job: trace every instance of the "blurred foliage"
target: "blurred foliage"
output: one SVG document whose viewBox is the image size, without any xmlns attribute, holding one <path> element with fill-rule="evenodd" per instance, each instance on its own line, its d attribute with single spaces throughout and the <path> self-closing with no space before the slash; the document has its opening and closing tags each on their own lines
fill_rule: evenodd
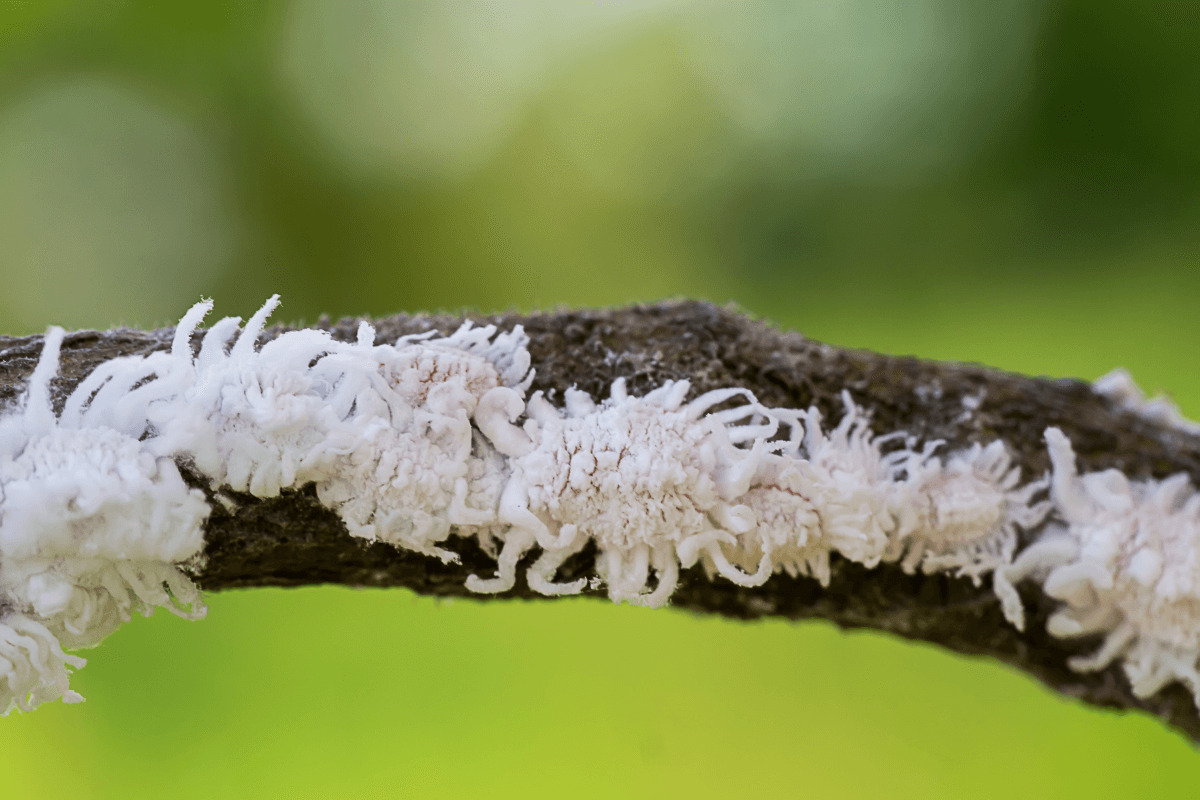
<svg viewBox="0 0 1200 800">
<path fill-rule="evenodd" d="M 737 304 L 827 342 L 1092 378 L 1118 363 L 1200 412 L 1190 346 L 1200 332 L 1196 257 L 1200 226 L 1200 5 L 1064 0 L 719 3 L 676 0 L 595 4 L 527 2 L 66 3 L 0 2 L 0 330 L 168 324 L 201 294 L 215 296 L 219 314 L 247 314 L 273 291 L 284 295 L 283 319 L 471 307 L 487 310 L 633 302 L 680 294 Z M 1183 796 L 1198 771 L 1193 750 L 1152 721 L 1082 709 L 995 665 L 819 625 L 744 625 L 586 603 L 436 603 L 399 593 L 330 589 L 222 594 L 201 626 L 156 617 L 115 634 L 77 679 L 88 705 L 50 708 L 0 723 L 6 790 L 12 797 L 281 796 L 617 795 L 687 792 L 696 797 L 779 789 L 842 797 Z"/>
</svg>

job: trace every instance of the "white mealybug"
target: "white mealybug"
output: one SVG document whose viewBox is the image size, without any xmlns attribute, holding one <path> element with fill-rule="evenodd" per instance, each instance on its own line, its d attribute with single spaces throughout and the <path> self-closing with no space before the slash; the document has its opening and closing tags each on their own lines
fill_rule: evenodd
<svg viewBox="0 0 1200 800">
<path fill-rule="evenodd" d="M 1092 385 L 1093 390 L 1149 421 L 1177 428 L 1190 433 L 1200 433 L 1200 423 L 1186 418 L 1178 407 L 1168 396 L 1162 395 L 1148 397 L 1144 390 L 1136 383 L 1129 371 L 1123 368 L 1117 368 L 1095 380 Z"/>
<path fill-rule="evenodd" d="M 670 381 L 643 396 L 630 396 L 619 377 L 601 403 L 572 388 L 557 409 L 539 391 L 526 399 L 533 377 L 525 332 L 465 324 L 448 337 L 425 333 L 377 345 L 375 329 L 362 322 L 355 342 L 341 342 L 321 330 L 289 330 L 258 346 L 275 295 L 242 327 L 237 317 L 219 320 L 194 352 L 190 341 L 212 302 L 197 303 L 180 321 L 169 351 L 105 361 L 79 384 L 56 415 L 49 396 L 64 332 L 51 328 L 24 399 L 0 418 L 0 709 L 26 708 L 56 697 L 79 699 L 68 687 L 68 671 L 84 663 L 63 648 L 92 646 L 133 614 L 161 607 L 192 618 L 204 612 L 197 589 L 180 566 L 199 557 L 208 505 L 202 492 L 186 486 L 175 460 L 222 489 L 269 498 L 311 484 L 321 502 L 339 515 L 351 535 L 450 561 L 458 556 L 443 545 L 452 535 L 475 536 L 497 562 L 494 577 L 469 576 L 468 590 L 490 594 L 513 588 L 521 558 L 540 549 L 525 575 L 530 589 L 548 595 L 580 593 L 589 581 L 559 579 L 563 564 L 590 545 L 597 550 L 595 571 L 614 601 L 661 607 L 677 587 L 680 569 L 697 565 L 742 587 L 760 586 L 777 572 L 829 584 L 833 554 L 869 568 L 895 561 L 907 572 L 947 572 L 979 582 L 990 573 L 1007 619 L 1022 628 L 1024 612 L 1012 582 L 1034 575 L 1065 606 L 1048 621 L 1054 636 L 1106 635 L 1098 653 L 1070 662 L 1076 670 L 1100 669 L 1120 657 L 1139 696 L 1179 679 L 1200 698 L 1200 498 L 1185 477 L 1133 482 L 1114 470 L 1078 476 L 1070 444 L 1056 428 L 1045 433 L 1054 470 L 1049 501 L 1035 502 L 1046 481 L 1023 484 L 1004 442 L 976 445 L 944 456 L 897 433 L 874 436 L 864 411 L 843 391 L 845 414 L 833 429 L 824 430 L 818 410 L 766 409 L 747 388 L 716 389 L 687 402 L 688 381 Z M 1014 559 L 1019 529 L 1033 530 L 1056 512 L 1039 540 Z M 1111 379 L 1108 394 L 1135 406 L 1128 385 Z M 1173 421 L 1161 407 L 1145 414 Z"/>
<path fill-rule="evenodd" d="M 726 544 L 723 548 L 728 560 L 746 570 L 755 570 L 766 558 L 775 572 L 783 572 L 792 577 L 811 576 L 827 586 L 830 579 L 830 556 L 832 548 L 824 536 L 821 515 L 809 496 L 809 487 L 799 469 L 786 459 L 776 456 L 758 476 L 758 484 L 749 489 L 741 501 L 754 514 L 755 526 L 738 539 L 734 547 Z M 716 569 L 705 560 L 710 572 Z"/>
<path fill-rule="evenodd" d="M 202 550 L 201 524 L 210 512 L 202 492 L 186 487 L 173 459 L 181 459 L 213 484 L 265 498 L 313 482 L 322 501 L 341 515 L 350 533 L 450 560 L 456 555 L 437 546 L 457 524 L 464 532 L 497 524 L 496 508 L 507 471 L 504 461 L 470 422 L 481 395 L 501 386 L 521 396 L 532 377 L 522 329 L 497 334 L 494 327 L 465 324 L 448 338 L 424 334 L 399 339 L 395 345 L 374 345 L 374 331 L 364 323 L 355 343 L 338 342 L 322 330 L 289 331 L 258 347 L 257 340 L 279 297 L 273 296 L 240 331 L 240 319 L 223 318 L 206 333 L 196 354 L 190 340 L 213 303 L 200 301 L 179 321 L 170 351 L 107 360 L 83 380 L 55 415 L 48 394 L 64 332 L 52 327 L 23 403 L 0 419 L 0 708 L 25 708 L 54 697 L 78 698 L 67 687 L 67 669 L 84 663 L 61 648 L 93 646 L 136 611 L 146 613 L 161 605 L 184 617 L 204 614 L 197 589 L 178 567 Z"/>
<path fill-rule="evenodd" d="M 1104 634 L 1104 644 L 1093 655 L 1070 659 L 1069 666 L 1081 672 L 1100 670 L 1120 657 L 1135 695 L 1145 698 L 1173 680 L 1185 684 L 1200 702 L 1200 564 L 1200 496 L 1183 473 L 1163 480 L 1131 480 L 1115 469 L 1078 475 L 1071 443 L 1058 428 L 1048 428 L 1045 436 L 1053 464 L 1052 499 L 1063 524 L 1050 524 L 1039 541 L 1022 552 L 1008 573 L 1015 581 L 1030 575 L 1042 579 L 1046 594 L 1066 604 L 1048 619 L 1048 631 L 1059 638 Z"/>
<path fill-rule="evenodd" d="M 156 399 L 155 389 L 133 385 L 169 365 L 164 358 L 128 359 L 107 363 L 68 397 L 61 417 L 56 415 L 50 400 L 50 382 L 57 371 L 63 330 L 50 328 L 23 402 L 0 419 L 0 608 L 0 710 L 25 709 L 60 696 L 69 701 L 82 699 L 68 689 L 67 666 L 79 668 L 85 661 L 65 654 L 62 647 L 93 647 L 135 611 L 148 614 L 157 606 L 192 619 L 205 613 L 196 588 L 177 566 L 197 556 L 203 546 L 201 526 L 210 511 L 202 493 L 186 486 L 173 461 L 153 453 L 139 437 L 145 432 L 147 405 Z"/>
<path fill-rule="evenodd" d="M 296 330 L 282 333 L 259 348 L 255 343 L 278 300 L 275 295 L 254 315 L 230 346 L 240 322 L 236 317 L 220 320 L 205 336 L 194 358 L 188 341 L 208 307 L 196 306 L 180 325 L 170 367 L 157 375 L 174 393 L 151 406 L 155 450 L 187 460 L 217 485 L 267 498 L 312 482 L 321 501 L 340 515 L 350 534 L 453 561 L 456 554 L 437 546 L 451 535 L 451 525 L 476 526 L 495 523 L 495 495 L 487 496 L 485 484 L 471 478 L 473 461 L 487 460 L 486 443 L 474 433 L 470 419 L 481 394 L 506 383 L 523 392 L 529 381 L 529 359 L 522 330 L 496 334 L 494 326 L 474 327 L 469 322 L 448 338 L 432 338 L 432 332 L 377 345 L 373 327 L 361 323 L 356 343 L 338 342 L 322 330 Z"/>
<path fill-rule="evenodd" d="M 653 606 L 665 604 L 676 585 L 680 566 L 692 566 L 703 554 L 722 576 L 742 585 L 758 585 L 768 578 L 772 568 L 766 557 L 755 574 L 744 572 L 729 563 L 721 548 L 755 526 L 753 512 L 736 499 L 745 494 L 770 448 L 766 443 L 777 425 L 746 389 L 715 390 L 684 404 L 690 385 L 685 381 L 669 382 L 642 397 L 628 396 L 622 378 L 613 383 L 610 397 L 598 406 L 586 393 L 568 389 L 562 412 L 536 392 L 526 406 L 512 390 L 500 388 L 484 396 L 475 418 L 499 452 L 510 458 L 511 472 L 500 500 L 499 520 L 506 526 L 493 534 L 503 542 L 495 579 L 470 578 L 467 586 L 477 592 L 502 592 L 514 586 L 516 563 L 536 544 L 544 551 L 526 575 L 532 589 L 547 594 L 578 593 L 585 582 L 555 583 L 554 576 L 565 560 L 593 541 L 598 549 L 597 569 L 613 600 Z M 707 414 L 714 406 L 739 396 L 748 401 L 734 408 Z M 529 419 L 522 428 L 513 424 L 524 411 Z M 648 590 L 651 568 L 655 571 L 656 588 Z"/>
<path fill-rule="evenodd" d="M 892 499 L 897 526 L 886 558 L 899 561 L 905 572 L 947 572 L 970 578 L 977 586 L 989 572 L 1006 618 L 1020 628 L 1023 623 L 1020 599 L 1006 575 L 1018 543 L 1018 528 L 1031 529 L 1042 523 L 1052 507 L 1049 502 L 1032 502 L 1035 495 L 1048 487 L 1048 481 L 1040 480 L 1020 486 L 1020 469 L 1012 465 L 1006 444 L 997 440 L 986 446 L 977 444 L 942 458 L 932 454 L 941 443 L 933 442 L 919 452 L 906 451 L 896 465 L 905 475 Z"/>
<path fill-rule="evenodd" d="M 494 326 L 475 328 L 468 324 L 449 337 L 434 340 L 424 336 L 403 338 L 394 345 L 374 345 L 374 330 L 363 324 L 356 345 L 325 360 L 343 370 L 343 381 L 357 381 L 345 420 L 364 433 L 352 450 L 339 457 L 331 472 L 316 483 L 320 500 L 338 511 L 352 535 L 378 540 L 454 562 L 458 555 L 436 545 L 449 537 L 454 525 L 462 533 L 497 524 L 496 511 L 504 463 L 471 424 L 481 397 L 501 386 L 521 397 L 532 377 L 522 329 L 496 336 Z"/>
<path fill-rule="evenodd" d="M 173 394 L 151 407 L 151 421 L 158 434 L 153 445 L 158 452 L 186 458 L 215 485 L 268 498 L 328 474 L 335 458 L 350 451 L 362 434 L 343 419 L 352 400 L 339 382 L 344 376 L 324 365 L 329 356 L 343 346 L 323 331 L 307 330 L 288 332 L 257 348 L 256 341 L 279 299 L 276 294 L 253 316 L 235 339 L 241 319 L 233 317 L 220 320 L 205 334 L 198 354 L 194 356 L 189 343 L 191 332 L 204 316 L 189 312 L 177 333 L 173 369 L 159 377 L 172 383 Z"/>
<path fill-rule="evenodd" d="M 874 437 L 863 414 L 846 392 L 842 395 L 845 413 L 839 424 L 827 433 L 821 426 L 821 415 L 815 407 L 805 412 L 771 409 L 771 414 L 790 429 L 790 435 L 777 454 L 764 458 L 752 487 L 742 500 L 752 511 L 757 524 L 737 541 L 737 549 L 725 547 L 730 559 L 747 568 L 762 556 L 770 559 L 776 571 L 794 576 L 810 575 L 826 586 L 830 579 L 830 554 L 836 552 L 851 561 L 873 567 L 883 558 L 893 526 L 890 498 L 894 487 L 892 457 L 883 455 L 882 446 L 890 437 Z"/>
</svg>

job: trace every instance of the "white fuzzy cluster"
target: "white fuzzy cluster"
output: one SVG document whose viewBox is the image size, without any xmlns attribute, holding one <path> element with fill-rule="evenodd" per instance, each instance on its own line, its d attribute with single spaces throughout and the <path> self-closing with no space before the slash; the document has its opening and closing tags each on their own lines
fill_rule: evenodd
<svg viewBox="0 0 1200 800">
<path fill-rule="evenodd" d="M 175 394 L 157 403 L 151 420 L 161 452 L 189 460 L 216 485 L 266 498 L 314 482 L 320 501 L 340 514 L 350 533 L 452 561 L 455 554 L 438 546 L 450 536 L 451 528 L 492 522 L 499 477 L 489 484 L 479 464 L 491 461 L 490 449 L 470 422 L 482 395 L 504 384 L 520 395 L 529 383 L 529 359 L 522 330 L 497 335 L 493 326 L 476 328 L 468 323 L 451 336 L 434 340 L 427 335 L 400 338 L 395 344 L 375 344 L 375 331 L 364 322 L 354 343 L 338 342 L 323 330 L 288 331 L 258 348 L 255 343 L 278 298 L 273 296 L 229 346 L 241 320 L 224 318 L 207 331 L 196 357 L 186 345 L 174 351 L 171 373 L 186 377 L 174 386 Z M 202 303 L 181 324 L 185 343 L 208 307 Z"/>
<path fill-rule="evenodd" d="M 820 413 L 814 407 L 805 412 L 776 410 L 772 412 L 789 430 L 790 436 L 778 453 L 764 459 L 746 495 L 746 505 L 753 513 L 754 522 L 738 540 L 724 544 L 728 557 L 744 567 L 758 562 L 771 568 L 758 571 L 762 582 L 773 572 L 815 576 L 824 586 L 830 581 L 830 556 L 835 552 L 854 562 L 874 567 L 884 556 L 896 526 L 894 503 L 899 484 L 895 467 L 897 453 L 885 457 L 881 450 L 887 439 L 873 437 L 864 415 L 846 394 L 843 398 L 846 412 L 840 423 L 828 433 L 822 429 Z"/>
<path fill-rule="evenodd" d="M 710 576 L 753 588 L 779 572 L 829 583 L 833 555 L 870 568 L 887 561 L 909 572 L 948 573 L 980 582 L 990 576 L 1006 617 L 1020 628 L 1025 620 L 1014 582 L 1034 576 L 1065 606 L 1049 623 L 1055 636 L 1105 633 L 1105 645 L 1092 657 L 1071 662 L 1076 669 L 1099 669 L 1120 656 L 1139 695 L 1180 679 L 1200 696 L 1200 593 L 1191 577 L 1200 573 L 1200 500 L 1185 479 L 1131 482 L 1115 470 L 1078 476 L 1069 442 L 1054 428 L 1046 433 L 1054 470 L 1048 501 L 1044 479 L 1022 484 L 1005 443 L 996 441 L 942 454 L 939 442 L 919 443 L 898 433 L 877 437 L 847 393 L 842 420 L 826 428 L 818 411 L 766 408 L 745 388 L 714 390 L 688 401 L 689 383 L 671 381 L 642 396 L 630 396 L 620 378 L 602 402 L 571 388 L 558 407 L 540 392 L 526 396 L 533 377 L 524 332 L 465 325 L 451 336 L 417 335 L 382 344 L 365 322 L 352 343 L 317 330 L 289 331 L 260 346 L 257 341 L 278 298 L 272 298 L 244 325 L 235 317 L 214 323 L 195 352 L 190 340 L 212 303 L 197 303 L 180 322 L 170 351 L 106 361 L 83 381 L 55 415 L 49 396 L 63 331 L 52 328 L 26 397 L 0 420 L 0 706 L 25 708 L 59 696 L 72 700 L 67 671 L 83 663 L 62 649 L 93 645 L 132 614 L 163 606 L 188 617 L 204 612 L 195 588 L 180 567 L 202 551 L 201 526 L 209 510 L 201 492 L 186 487 L 175 464 L 189 464 L 229 504 L 238 492 L 266 498 L 310 484 L 353 535 L 449 561 L 456 559 L 451 536 L 475 536 L 497 563 L 495 575 L 467 579 L 471 591 L 494 594 L 514 588 L 523 558 L 533 559 L 523 575 L 532 590 L 549 595 L 572 594 L 603 584 L 613 600 L 658 607 L 669 601 L 683 568 L 700 565 Z M 566 561 L 590 546 L 597 553 L 593 576 L 572 580 L 558 577 Z M 1019 534 L 1049 520 L 1041 539 L 1017 556 Z M 1113 378 L 1112 397 L 1129 392 Z"/>
<path fill-rule="evenodd" d="M 578 593 L 585 582 L 556 583 L 553 576 L 565 560 L 592 541 L 600 552 L 596 568 L 614 600 L 657 606 L 665 603 L 677 584 L 679 565 L 692 566 L 703 553 L 715 561 L 721 574 L 741 584 L 755 581 L 728 563 L 719 546 L 754 526 L 753 513 L 740 502 L 768 449 L 763 441 L 777 426 L 745 390 L 713 391 L 683 405 L 690 384 L 672 381 L 642 397 L 628 396 L 622 379 L 613 384 L 610 398 L 598 406 L 586 393 L 568 389 L 565 410 L 554 408 L 538 391 L 526 406 L 509 390 L 499 389 L 485 396 L 479 422 L 511 464 L 511 472 L 500 499 L 498 526 L 490 535 L 502 540 L 497 578 L 485 581 L 473 576 L 468 586 L 476 592 L 502 592 L 514 586 L 517 561 L 536 544 L 543 553 L 526 575 L 532 589 L 547 594 Z M 705 415 L 706 410 L 737 395 L 747 395 L 751 402 L 728 411 Z M 529 417 L 522 428 L 510 423 L 524 411 Z M 647 592 L 651 567 L 656 574 L 656 588 Z M 751 439 L 758 443 L 750 451 L 737 446 Z"/>
<path fill-rule="evenodd" d="M 92 647 L 134 613 L 165 607 L 182 616 L 197 617 L 205 612 L 195 587 L 176 566 L 199 554 L 202 546 L 201 526 L 209 510 L 201 492 L 187 488 L 172 460 L 156 455 L 141 440 L 137 424 L 120 425 L 119 420 L 144 420 L 151 392 L 110 382 L 107 370 L 71 395 L 60 417 L 51 406 L 50 383 L 56 372 L 63 331 L 53 327 L 47 334 L 42 356 L 21 402 L 0 420 L 0 610 L 0 711 L 23 709 L 60 697 L 70 701 L 82 699 L 68 688 L 68 667 L 79 668 L 84 660 L 64 653 L 63 647 Z"/>
<path fill-rule="evenodd" d="M 832 553 L 872 568 L 881 561 L 896 562 L 907 572 L 949 572 L 970 578 L 978 585 L 986 574 L 992 574 L 995 589 L 1006 610 L 1020 601 L 1003 572 L 1016 551 L 1018 528 L 1031 529 L 1043 522 L 1050 504 L 1032 500 L 1046 486 L 1042 480 L 1019 486 L 1019 474 L 1002 442 L 973 446 L 942 458 L 935 455 L 939 441 L 914 451 L 911 442 L 884 455 L 881 446 L 899 434 L 873 438 L 863 413 L 844 394 L 846 414 L 835 429 L 825 434 L 816 408 L 793 416 L 791 443 L 761 471 L 747 497 L 759 525 L 738 543 L 739 552 L 731 554 L 741 565 L 768 553 L 776 572 L 814 576 L 825 586 L 830 578 L 829 558 Z"/>
<path fill-rule="evenodd" d="M 1177 405 L 1168 397 L 1164 395 L 1149 396 L 1135 381 L 1130 373 L 1123 368 L 1117 368 L 1096 380 L 1092 385 L 1095 392 L 1112 400 L 1137 414 L 1147 420 L 1174 427 L 1192 433 L 1200 433 L 1200 424 L 1185 417 Z"/>
<path fill-rule="evenodd" d="M 0 420 L 0 710 L 24 709 L 53 698 L 80 699 L 68 689 L 68 669 L 84 663 L 62 649 L 93 646 L 137 611 L 145 614 L 160 606 L 193 619 L 205 613 L 196 588 L 179 567 L 202 551 L 202 525 L 210 510 L 202 492 L 185 486 L 175 461 L 188 463 L 220 489 L 267 497 L 310 483 L 354 535 L 449 559 L 455 555 L 439 546 L 453 529 L 494 523 L 506 465 L 470 421 L 481 396 L 501 386 L 521 398 L 531 378 L 524 334 L 466 325 L 449 338 L 405 337 L 393 344 L 375 345 L 373 329 L 364 324 L 355 343 L 336 342 L 326 331 L 302 330 L 285 333 L 259 348 L 256 341 L 279 298 L 273 296 L 240 331 L 240 319 L 223 318 L 206 333 L 196 354 L 190 337 L 212 306 L 208 300 L 195 305 L 179 324 L 170 351 L 106 361 L 81 382 L 56 416 L 49 395 L 64 332 L 52 327 L 23 401 Z"/>
<path fill-rule="evenodd" d="M 744 388 L 709 392 L 684 405 L 688 382 L 669 383 L 642 397 L 630 397 L 618 379 L 609 398 L 599 405 L 582 392 L 567 390 L 564 410 L 553 407 L 538 392 L 526 403 L 500 389 L 484 397 L 476 417 L 512 468 L 500 502 L 499 526 L 486 531 L 501 542 L 498 576 L 488 581 L 473 577 L 467 586 L 482 593 L 504 591 L 514 586 L 518 560 L 536 546 L 542 551 L 526 575 L 530 588 L 549 595 L 582 592 L 585 581 L 555 582 L 555 573 L 565 560 L 591 542 L 598 550 L 596 570 L 614 600 L 656 606 L 665 603 L 676 585 L 680 568 L 702 563 L 708 572 L 749 588 L 763 584 L 772 574 L 811 575 L 828 584 L 833 553 L 872 568 L 882 560 L 901 561 L 907 571 L 954 571 L 977 581 L 990 571 L 1006 607 L 1020 601 L 1000 570 L 1012 561 L 1018 527 L 1033 527 L 1043 520 L 1049 505 L 1031 500 L 1045 485 L 1039 482 L 1018 488 L 1018 476 L 1002 443 L 965 450 L 944 461 L 930 447 L 918 452 L 903 446 L 884 454 L 889 437 L 874 437 L 862 413 L 845 394 L 846 415 L 836 427 L 825 433 L 818 413 L 765 408 Z M 707 410 L 740 398 L 741 404 L 710 414 Z"/>
<path fill-rule="evenodd" d="M 1018 526 L 1037 525 L 1045 509 L 1030 502 L 1037 485 L 1020 488 L 1002 443 L 954 454 L 945 462 L 930 448 L 917 452 L 903 446 L 883 455 L 890 437 L 874 438 L 861 411 L 845 395 L 846 415 L 827 433 L 817 413 L 765 408 L 745 389 L 714 390 L 685 404 L 689 383 L 671 382 L 641 397 L 630 396 L 619 379 L 603 403 L 570 389 L 558 409 L 540 393 L 525 397 L 532 376 L 523 333 L 465 326 L 450 337 L 415 336 L 376 345 L 374 331 L 364 323 L 354 343 L 337 342 L 320 330 L 286 332 L 258 349 L 256 341 L 277 300 L 273 297 L 240 332 L 236 318 L 216 322 L 193 357 L 189 338 L 210 306 L 200 303 L 181 321 L 171 353 L 130 372 L 140 391 L 156 396 L 147 423 L 155 452 L 189 461 L 215 484 L 262 497 L 313 482 L 321 501 L 339 513 L 351 534 L 448 560 L 457 558 L 445 544 L 452 534 L 473 535 L 498 559 L 495 577 L 468 579 L 471 591 L 502 592 L 515 586 L 519 561 L 536 548 L 541 552 L 525 574 L 531 589 L 547 594 L 580 593 L 588 581 L 557 581 L 559 567 L 590 543 L 599 552 L 594 572 L 614 600 L 662 606 L 676 587 L 679 570 L 700 563 L 711 573 L 747 587 L 760 585 L 776 572 L 810 575 L 828 583 L 832 553 L 868 566 L 902 558 L 905 569 L 954 569 L 975 579 L 1009 563 Z"/>
<path fill-rule="evenodd" d="M 1070 667 L 1083 672 L 1103 669 L 1119 657 L 1136 696 L 1150 696 L 1172 680 L 1184 683 L 1200 701 L 1200 582 L 1200 496 L 1182 473 L 1165 480 L 1132 481 L 1115 469 L 1078 475 L 1070 441 L 1056 427 L 1046 430 L 1047 447 L 1054 465 L 1052 496 L 1058 518 L 1035 544 L 1025 549 L 1008 572 L 1014 581 L 1030 576 L 1041 579 L 1046 594 L 1065 603 L 1047 622 L 1050 634 L 1066 638 L 1104 634 L 1104 644 L 1093 655 L 1070 660 Z"/>
<path fill-rule="evenodd" d="M 465 529 L 494 521 L 500 478 L 487 482 L 493 451 L 474 428 L 471 421 L 481 396 L 505 383 L 504 368 L 489 360 L 489 345 L 505 342 L 524 357 L 505 359 L 510 368 L 507 377 L 523 392 L 530 366 L 521 333 L 493 337 L 494 328 L 464 328 L 451 337 L 434 341 L 403 340 L 396 346 L 373 346 L 373 332 L 364 326 L 357 346 L 345 352 L 346 365 L 355 364 L 354 372 L 383 377 L 378 385 L 360 385 L 344 422 L 361 435 L 353 448 L 337 460 L 316 485 L 321 502 L 338 511 L 352 535 L 383 541 L 452 562 L 458 556 L 436 545 L 448 539 L 453 525 Z"/>
</svg>

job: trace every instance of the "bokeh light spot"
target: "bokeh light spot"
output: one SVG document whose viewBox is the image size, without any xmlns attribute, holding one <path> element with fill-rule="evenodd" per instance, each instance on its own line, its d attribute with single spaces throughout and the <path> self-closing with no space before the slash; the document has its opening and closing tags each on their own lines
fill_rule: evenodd
<svg viewBox="0 0 1200 800">
<path fill-rule="evenodd" d="M 188 123 L 126 84 L 91 76 L 81 76 L 37 86 L 0 109 L 0 239 L 4 244 L 5 290 L 0 306 L 13 327 L 37 330 L 51 321 L 71 327 L 109 327 L 115 320 L 155 322 L 168 320 L 198 295 L 207 280 L 229 259 L 235 238 L 225 185 L 223 164 L 214 148 Z"/>
</svg>

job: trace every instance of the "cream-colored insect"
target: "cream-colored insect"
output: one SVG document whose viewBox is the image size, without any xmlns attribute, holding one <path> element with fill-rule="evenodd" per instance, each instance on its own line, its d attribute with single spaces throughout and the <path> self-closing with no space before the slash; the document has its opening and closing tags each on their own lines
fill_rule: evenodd
<svg viewBox="0 0 1200 800">
<path fill-rule="evenodd" d="M 1006 574 L 1017 547 L 1019 529 L 1032 530 L 1042 523 L 1051 509 L 1049 501 L 1034 502 L 1034 498 L 1049 487 L 1046 479 L 1020 485 L 1020 470 L 1013 465 L 1006 445 L 997 439 L 985 447 L 977 444 L 942 458 L 933 454 L 941 443 L 933 441 L 920 452 L 906 451 L 896 465 L 905 478 L 897 483 L 892 502 L 897 524 L 886 558 L 898 560 L 905 572 L 948 572 L 971 579 L 977 586 L 990 572 L 994 590 L 1008 619 L 1020 628 L 1023 616 L 1020 599 Z"/>
<path fill-rule="evenodd" d="M 496 578 L 485 580 L 472 576 L 467 587 L 480 592 L 501 592 L 514 586 L 516 563 L 537 544 L 544 551 L 526 574 L 531 588 L 545 594 L 578 593 L 585 582 L 555 583 L 557 568 L 591 542 L 598 550 L 596 569 L 614 600 L 654 606 L 664 604 L 676 586 L 680 566 L 692 566 L 703 554 L 722 576 L 745 586 L 764 582 L 772 570 L 766 556 L 757 572 L 750 575 L 731 564 L 721 548 L 755 526 L 754 513 L 740 501 L 774 446 L 767 443 L 778 424 L 746 389 L 713 390 L 685 404 L 689 382 L 669 382 L 642 397 L 629 396 L 622 378 L 612 384 L 610 397 L 598 405 L 582 391 L 567 390 L 564 410 L 553 407 L 539 391 L 526 404 L 510 389 L 497 389 L 484 396 L 475 417 L 480 428 L 510 462 L 511 472 L 500 501 L 499 517 L 503 527 L 491 534 L 502 541 Z M 746 400 L 734 408 L 708 413 L 716 406 L 735 399 Z M 529 417 L 521 428 L 513 424 L 523 412 Z M 656 587 L 648 592 L 651 568 L 656 574 Z"/>
<path fill-rule="evenodd" d="M 187 486 L 171 459 L 156 455 L 138 438 L 147 428 L 146 407 L 156 395 L 150 383 L 133 389 L 136 382 L 170 370 L 169 356 L 108 362 L 68 397 L 62 415 L 56 415 L 50 397 L 50 382 L 57 371 L 63 329 L 49 329 L 24 399 L 0 418 L 0 713 L 57 698 L 75 702 L 81 698 L 69 689 L 68 668 L 80 668 L 85 660 L 65 653 L 63 647 L 92 647 L 137 612 L 145 614 L 160 606 L 188 619 L 202 617 L 205 610 L 196 587 L 177 565 L 198 555 L 203 544 L 201 526 L 210 511 L 202 493 Z"/>
<path fill-rule="evenodd" d="M 757 524 L 738 540 L 735 547 L 724 545 L 727 555 L 746 570 L 759 561 L 771 561 L 775 571 L 795 576 L 808 575 L 827 585 L 830 579 L 830 555 L 836 552 L 848 560 L 874 567 L 884 555 L 895 525 L 890 502 L 895 487 L 894 470 L 895 456 L 885 456 L 881 448 L 891 437 L 874 437 L 863 413 L 844 392 L 845 413 L 839 424 L 827 432 L 822 428 L 820 412 L 814 407 L 806 412 L 773 408 L 770 413 L 790 431 L 786 441 L 775 444 L 759 465 L 754 484 L 742 501 L 752 510 Z"/>
<path fill-rule="evenodd" d="M 1048 428 L 1045 437 L 1054 468 L 1052 494 L 1057 517 L 1038 541 L 1022 552 L 1008 572 L 1013 581 L 1029 576 L 1042 580 L 1045 594 L 1064 603 L 1047 621 L 1048 633 L 1065 639 L 1103 634 L 1103 644 L 1091 655 L 1072 658 L 1068 664 L 1081 673 L 1103 669 L 1120 658 L 1134 694 L 1145 698 L 1175 680 L 1188 687 L 1200 708 L 1200 564 L 1200 494 L 1184 473 L 1161 480 L 1131 480 L 1115 469 L 1079 475 L 1071 443 L 1059 429 Z"/>
</svg>

